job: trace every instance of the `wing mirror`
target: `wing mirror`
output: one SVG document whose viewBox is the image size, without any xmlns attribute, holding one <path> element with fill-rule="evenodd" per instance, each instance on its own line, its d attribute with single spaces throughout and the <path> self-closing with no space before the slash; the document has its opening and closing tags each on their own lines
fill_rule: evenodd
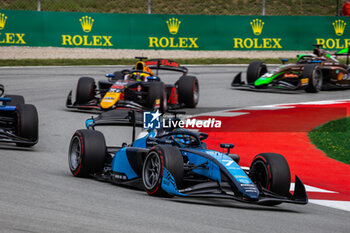
<svg viewBox="0 0 350 233">
<path fill-rule="evenodd" d="M 221 143 L 220 146 L 222 148 L 227 149 L 226 155 L 227 154 L 231 153 L 230 152 L 230 149 L 234 148 L 234 145 L 232 144 Z"/>
<path fill-rule="evenodd" d="M 149 81 L 160 81 L 160 78 L 155 76 L 148 76 L 147 79 Z"/>
<path fill-rule="evenodd" d="M 282 64 L 284 64 L 290 60 L 287 59 L 281 59 Z"/>
</svg>

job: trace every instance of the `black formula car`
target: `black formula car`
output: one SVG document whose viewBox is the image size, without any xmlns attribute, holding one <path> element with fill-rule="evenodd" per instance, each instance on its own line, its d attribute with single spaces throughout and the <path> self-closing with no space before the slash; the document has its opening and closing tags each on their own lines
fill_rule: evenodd
<svg viewBox="0 0 350 233">
<path fill-rule="evenodd" d="M 86 120 L 86 129 L 77 130 L 72 137 L 68 153 L 69 169 L 75 177 L 89 177 L 118 184 L 126 184 L 144 188 L 149 195 L 169 197 L 173 196 L 186 197 L 222 198 L 249 203 L 265 205 L 277 205 L 283 202 L 297 204 L 307 204 L 308 200 L 304 185 L 299 178 L 295 176 L 295 189 L 293 194 L 289 193 L 291 178 L 288 163 L 282 155 L 273 153 L 263 153 L 256 155 L 249 169 L 242 168 L 238 165 L 240 160 L 238 155 L 229 153 L 234 144 L 221 144 L 220 146 L 227 149 L 227 154 L 207 149 L 205 141 L 209 136 L 201 132 L 195 132 L 180 128 L 173 128 L 149 131 L 135 140 L 135 129 L 137 122 L 134 111 L 130 111 L 127 118 L 122 121 L 115 117 L 112 111 L 103 113 L 99 117 Z M 133 139 L 131 144 L 123 143 L 120 147 L 106 146 L 104 135 L 99 131 L 94 128 L 103 125 L 129 125 L 133 125 Z M 174 121 L 179 120 L 175 116 Z"/>
<path fill-rule="evenodd" d="M 68 108 L 89 109 L 107 110 L 119 108 L 131 108 L 141 110 L 148 110 L 159 109 L 162 113 L 169 109 L 173 109 L 185 107 L 193 108 L 197 106 L 199 98 L 199 88 L 198 79 L 194 76 L 187 76 L 188 69 L 171 60 L 162 59 L 158 59 L 143 61 L 144 57 L 137 57 L 139 60 L 133 68 L 129 70 L 118 71 L 113 74 L 107 74 L 107 80 L 99 80 L 97 86 L 94 79 L 89 77 L 81 77 L 78 82 L 76 90 L 75 101 L 72 101 L 72 91 L 68 94 L 66 105 Z M 182 76 L 173 84 L 164 84 L 158 76 L 158 70 L 168 70 L 182 73 Z M 155 75 L 152 70 L 156 71 Z"/>
<path fill-rule="evenodd" d="M 36 109 L 34 105 L 30 104 L 25 104 L 24 96 L 16 95 L 6 95 L 2 97 L 4 90 L 3 85 L 0 85 L 0 105 L 0 142 L 5 143 L 16 143 L 16 145 L 23 147 L 29 147 L 37 144 L 38 140 L 38 114 Z"/>
<path fill-rule="evenodd" d="M 320 90 L 343 89 L 350 88 L 349 54 L 349 48 L 346 48 L 334 54 L 330 53 L 320 48 L 323 45 L 315 44 L 315 48 L 312 54 L 303 54 L 297 55 L 297 62 L 293 64 L 285 64 L 289 60 L 285 59 L 282 59 L 283 65 L 280 66 L 268 72 L 267 66 L 261 61 L 254 61 L 250 63 L 247 69 L 246 83 L 242 81 L 241 72 L 235 76 L 231 84 L 232 87 L 243 87 L 261 89 L 271 88 L 292 90 L 303 89 L 307 92 L 314 93 L 319 92 Z M 347 56 L 347 64 L 343 64 L 336 59 L 341 56 Z"/>
</svg>

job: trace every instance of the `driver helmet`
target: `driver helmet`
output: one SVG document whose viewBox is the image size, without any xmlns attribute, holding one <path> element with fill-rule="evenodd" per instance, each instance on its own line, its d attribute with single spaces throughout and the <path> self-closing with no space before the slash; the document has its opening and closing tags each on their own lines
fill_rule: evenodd
<svg viewBox="0 0 350 233">
<path fill-rule="evenodd" d="M 185 134 L 181 134 L 177 135 L 172 135 L 172 139 L 181 145 L 190 145 L 192 143 L 191 138 L 191 136 L 183 135 Z M 177 132 L 186 131 L 185 129 L 181 128 L 176 128 L 178 129 L 174 129 L 173 132 Z"/>
<path fill-rule="evenodd" d="M 145 77 L 144 77 L 139 73 L 141 72 L 135 72 L 131 73 L 125 76 L 125 80 L 130 81 L 145 81 Z"/>
<path fill-rule="evenodd" d="M 154 76 L 154 75 L 151 69 L 147 66 L 146 66 L 144 62 L 140 61 L 138 61 L 135 66 L 135 68 L 134 66 L 135 70 L 140 70 L 150 73 L 150 75 L 149 74 L 145 74 L 143 75 L 149 76 Z"/>
</svg>

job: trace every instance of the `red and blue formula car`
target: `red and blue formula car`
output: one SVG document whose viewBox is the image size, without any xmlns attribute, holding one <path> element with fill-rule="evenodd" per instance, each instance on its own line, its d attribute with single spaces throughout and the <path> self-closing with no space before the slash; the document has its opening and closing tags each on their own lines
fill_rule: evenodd
<svg viewBox="0 0 350 233">
<path fill-rule="evenodd" d="M 232 144 L 221 144 L 221 148 L 227 148 L 227 154 L 207 149 L 205 141 L 209 135 L 199 132 L 195 132 L 180 128 L 152 130 L 135 140 L 135 128 L 137 124 L 134 111 L 130 111 L 127 118 L 118 122 L 111 112 L 102 113 L 99 117 L 86 120 L 86 129 L 77 130 L 72 137 L 70 144 L 68 157 L 70 170 L 75 177 L 92 177 L 98 180 L 121 184 L 127 184 L 136 186 L 141 183 L 141 188 L 145 189 L 148 194 L 154 196 L 165 196 L 223 198 L 249 203 L 265 205 L 276 205 L 284 202 L 298 204 L 308 204 L 308 198 L 302 181 L 296 176 L 295 181 L 295 189 L 293 194 L 289 193 L 291 178 L 288 163 L 282 155 L 273 153 L 261 153 L 256 156 L 251 164 L 250 169 L 244 169 L 239 166 L 239 155 L 231 154 Z M 124 143 L 119 147 L 106 146 L 106 142 L 103 134 L 94 128 L 101 125 L 133 125 L 133 140 L 131 144 Z"/>
<path fill-rule="evenodd" d="M 130 69 L 117 71 L 112 74 L 107 74 L 107 80 L 99 80 L 97 86 L 94 79 L 90 77 L 80 77 L 76 89 L 75 100 L 73 102 L 72 91 L 68 94 L 66 105 L 69 108 L 106 110 L 128 108 L 136 110 L 148 110 L 159 109 L 162 113 L 169 109 L 173 109 L 185 107 L 194 108 L 197 106 L 199 99 L 199 88 L 198 79 L 194 76 L 187 75 L 188 71 L 186 67 L 179 65 L 177 62 L 165 59 L 157 59 L 142 61 L 147 57 L 135 57 L 140 60 Z M 167 70 L 182 73 L 181 77 L 173 84 L 164 84 L 158 76 L 158 70 Z"/>
</svg>

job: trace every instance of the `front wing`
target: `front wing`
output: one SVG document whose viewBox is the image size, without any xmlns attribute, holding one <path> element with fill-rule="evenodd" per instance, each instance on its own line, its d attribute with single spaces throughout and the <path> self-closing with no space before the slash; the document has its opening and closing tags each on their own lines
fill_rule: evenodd
<svg viewBox="0 0 350 233">
<path fill-rule="evenodd" d="M 33 141 L 32 141 L 28 139 L 20 137 L 12 133 L 2 129 L 0 129 L 0 142 L 7 143 L 15 143 L 28 144 L 32 145 L 33 143 L 37 143 L 38 141 L 39 140 Z"/>
<path fill-rule="evenodd" d="M 269 84 L 262 86 L 256 86 L 253 84 L 246 83 L 243 81 L 242 80 L 242 72 L 239 72 L 233 79 L 233 80 L 231 83 L 231 87 L 238 88 L 249 89 L 260 90 L 268 88 L 274 89 L 285 90 L 297 90 L 302 89 L 302 87 L 293 85 L 287 82 L 283 81 L 272 82 Z"/>
<path fill-rule="evenodd" d="M 162 183 L 162 189 L 169 193 L 173 195 L 184 197 L 192 197 L 213 198 L 217 198 L 230 199 L 241 202 L 256 204 L 260 204 L 262 205 L 273 202 L 282 202 L 296 204 L 308 204 L 308 198 L 306 192 L 305 187 L 301 180 L 295 175 L 295 189 L 293 195 L 291 194 L 288 196 L 282 196 L 269 191 L 269 190 L 259 187 L 260 193 L 258 199 L 249 199 L 232 191 L 232 184 L 225 182 L 210 182 L 200 183 L 184 189 L 177 189 L 175 181 L 170 172 L 164 169 L 164 173 Z"/>
<path fill-rule="evenodd" d="M 72 100 L 72 91 L 70 91 L 67 97 L 66 103 L 66 107 L 68 108 L 72 108 L 84 110 L 92 110 L 105 111 L 99 105 L 97 100 L 94 100 L 90 102 L 85 104 L 81 104 L 73 103 Z M 124 100 L 119 100 L 117 104 L 114 108 L 115 109 L 133 109 L 139 111 L 150 111 L 153 109 L 147 108 L 139 104 L 132 101 Z"/>
</svg>

